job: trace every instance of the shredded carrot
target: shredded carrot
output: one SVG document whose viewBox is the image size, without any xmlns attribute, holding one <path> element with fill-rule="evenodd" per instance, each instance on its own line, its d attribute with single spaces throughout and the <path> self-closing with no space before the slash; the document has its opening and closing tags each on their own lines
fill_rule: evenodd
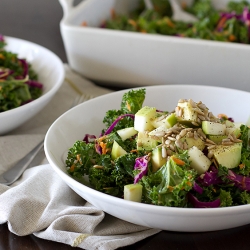
<svg viewBox="0 0 250 250">
<path fill-rule="evenodd" d="M 114 19 L 116 18 L 116 14 L 114 9 L 112 8 L 110 12 L 111 12 L 111 18 Z"/>
<path fill-rule="evenodd" d="M 103 136 L 98 139 L 100 142 L 104 140 L 106 137 L 107 136 Z"/>
<path fill-rule="evenodd" d="M 75 167 L 74 163 L 70 168 L 70 172 L 73 172 L 75 168 Z"/>
<path fill-rule="evenodd" d="M 245 167 L 245 163 L 244 165 L 243 163 L 239 165 L 240 170 L 241 169 L 244 169 Z"/>
<path fill-rule="evenodd" d="M 0 54 L 0 59 L 3 59 L 4 61 L 5 57 L 3 54 L 2 54 Z"/>
<path fill-rule="evenodd" d="M 228 116 L 224 114 L 218 114 L 218 118 L 223 119 L 228 119 Z"/>
<path fill-rule="evenodd" d="M 174 188 L 172 186 L 168 186 L 169 191 L 172 192 Z"/>
<path fill-rule="evenodd" d="M 80 154 L 78 154 L 76 155 L 77 161 L 80 161 Z"/>
<path fill-rule="evenodd" d="M 133 153 L 137 153 L 139 151 L 136 149 L 134 149 L 129 152 Z"/>
<path fill-rule="evenodd" d="M 233 42 L 234 40 L 235 42 L 236 38 L 235 36 L 231 34 L 229 37 L 229 41 Z"/>
<path fill-rule="evenodd" d="M 134 27 L 138 26 L 137 25 L 137 24 L 133 19 L 129 19 L 128 22 L 128 23 Z"/>
<path fill-rule="evenodd" d="M 168 26 L 172 28 L 176 27 L 175 26 L 175 24 L 168 18 L 165 19 Z"/>
<path fill-rule="evenodd" d="M 178 158 L 172 156 L 173 161 L 178 165 L 182 165 L 181 166 L 185 165 L 185 162 Z"/>
<path fill-rule="evenodd" d="M 86 27 L 87 26 L 87 22 L 85 21 L 84 20 L 81 24 L 81 26 Z"/>
<path fill-rule="evenodd" d="M 188 180 L 187 185 L 191 187 L 192 185 L 193 184 L 189 181 Z"/>
<path fill-rule="evenodd" d="M 216 29 L 218 30 L 223 27 L 226 21 L 227 21 L 227 17 L 225 16 L 221 18 L 218 24 Z"/>
<path fill-rule="evenodd" d="M 126 104 L 127 108 L 130 112 L 131 111 L 131 107 L 129 103 L 127 101 Z"/>
<path fill-rule="evenodd" d="M 107 148 L 107 143 L 101 142 L 100 141 L 100 145 L 102 149 L 102 154 L 105 154 L 111 149 Z"/>
<path fill-rule="evenodd" d="M 147 31 L 143 29 L 141 30 L 140 31 L 140 32 L 146 34 L 147 32 Z"/>
</svg>

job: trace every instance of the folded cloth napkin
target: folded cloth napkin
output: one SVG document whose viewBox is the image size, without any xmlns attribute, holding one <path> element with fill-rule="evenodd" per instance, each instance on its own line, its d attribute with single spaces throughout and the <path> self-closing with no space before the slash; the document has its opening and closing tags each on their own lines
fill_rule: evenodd
<svg viewBox="0 0 250 250">
<path fill-rule="evenodd" d="M 127 246 L 159 232 L 161 230 L 148 228 L 129 223 L 114 217 L 93 206 L 78 195 L 62 181 L 47 162 L 43 152 L 40 158 L 40 162 L 38 166 L 27 169 L 20 179 L 10 186 L 0 185 L 0 223 L 2 224 L 7 222 L 9 230 L 15 234 L 22 236 L 32 234 L 40 238 L 60 242 L 85 249 L 107 250 L 116 249 L 123 246 Z M 80 90 L 91 97 L 109 93 L 110 90 L 99 87 L 90 82 L 71 71 L 69 67 L 65 64 L 66 75 L 66 79 L 61 88 L 47 107 L 31 120 L 16 130 L 5 136 L 0 136 L 0 173 L 4 172 L 14 163 L 24 155 L 42 139 L 52 122 L 63 113 L 70 108 L 77 93 L 68 83 L 68 81 L 74 82 Z"/>
</svg>

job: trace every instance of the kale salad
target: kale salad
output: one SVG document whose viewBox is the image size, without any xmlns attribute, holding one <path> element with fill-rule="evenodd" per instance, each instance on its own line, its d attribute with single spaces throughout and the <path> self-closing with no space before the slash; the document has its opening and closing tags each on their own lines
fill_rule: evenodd
<svg viewBox="0 0 250 250">
<path fill-rule="evenodd" d="M 10 52 L 5 49 L 6 43 L 4 36 L 0 35 L 0 112 L 7 111 L 21 106 L 36 99 L 42 95 L 43 85 L 38 81 L 38 76 L 30 64 L 24 59 L 19 58 L 17 54 Z"/>
<path fill-rule="evenodd" d="M 183 10 L 192 14 L 197 18 L 197 21 L 193 23 L 189 23 L 182 21 L 173 20 L 173 11 L 171 5 L 168 0 L 152 0 L 154 7 L 153 11 L 145 8 L 144 1 L 140 1 L 140 3 L 136 10 L 126 15 L 117 14 L 113 11 L 110 19 L 103 22 L 101 26 L 102 28 L 127 31 L 174 36 L 209 40 L 229 42 L 248 44 L 250 43 L 250 4 L 247 0 L 235 1 L 229 1 L 225 10 L 217 10 L 213 5 L 211 0 L 194 0 L 191 6 L 186 5 L 184 0 L 182 3 Z"/>
<path fill-rule="evenodd" d="M 86 176 L 91 187 L 106 194 L 132 201 L 162 206 L 177 207 L 212 208 L 242 205 L 250 203 L 250 146 L 249 142 L 250 130 L 246 124 L 238 123 L 225 114 L 215 116 L 202 101 L 196 102 L 191 99 L 179 99 L 174 110 L 159 110 L 155 107 L 143 106 L 146 95 L 146 89 L 142 88 L 127 91 L 122 97 L 120 109 L 108 110 L 103 120 L 103 129 L 99 135 L 86 134 L 83 139 L 75 142 L 68 152 L 65 164 L 68 172 L 75 180 L 85 183 Z"/>
</svg>

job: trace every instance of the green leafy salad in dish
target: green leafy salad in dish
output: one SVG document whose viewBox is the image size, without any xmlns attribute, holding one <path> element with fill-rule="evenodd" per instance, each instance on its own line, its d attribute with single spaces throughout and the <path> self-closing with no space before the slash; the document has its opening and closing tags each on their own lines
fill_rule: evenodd
<svg viewBox="0 0 250 250">
<path fill-rule="evenodd" d="M 212 208 L 242 205 L 250 203 L 250 148 L 249 141 L 250 131 L 247 125 L 240 123 L 236 123 L 233 119 L 223 114 L 215 116 L 204 103 L 190 99 L 183 99 L 177 100 L 177 105 L 173 111 L 159 110 L 155 107 L 143 106 L 147 89 L 141 88 L 126 92 L 122 97 L 120 109 L 107 111 L 103 121 L 104 128 L 99 135 L 86 134 L 83 139 L 75 142 L 68 152 L 65 166 L 69 174 L 78 181 L 85 183 L 87 177 L 91 187 L 101 192 L 127 200 L 162 206 L 179 207 Z"/>
<path fill-rule="evenodd" d="M 24 59 L 18 58 L 17 54 L 5 50 L 6 43 L 4 37 L 5 36 L 0 35 L 0 112 L 7 111 L 18 107 L 32 101 L 36 99 L 42 95 L 43 87 L 41 83 L 37 81 L 38 77 L 37 73 L 33 69 L 31 65 Z"/>
<path fill-rule="evenodd" d="M 147 10 L 144 5 L 144 1 L 140 1 L 138 8 L 132 12 L 126 15 L 115 14 L 113 10 L 110 20 L 106 20 L 101 25 L 102 28 L 137 32 L 153 34 L 157 34 L 174 36 L 192 38 L 239 43 L 249 44 L 250 40 L 250 3 L 244 0 L 238 1 L 229 1 L 225 10 L 216 10 L 211 1 L 212 0 L 194 0 L 191 6 L 186 5 L 184 0 L 182 3 L 182 8 L 196 17 L 197 21 L 193 23 L 189 23 L 182 21 L 176 21 L 172 19 L 173 13 L 171 5 L 167 0 L 151 0 L 154 6 L 154 10 Z"/>
</svg>

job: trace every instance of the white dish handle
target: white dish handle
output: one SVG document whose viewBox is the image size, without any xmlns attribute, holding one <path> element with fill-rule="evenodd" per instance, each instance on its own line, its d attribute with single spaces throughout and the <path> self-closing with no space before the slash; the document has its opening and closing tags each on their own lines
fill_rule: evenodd
<svg viewBox="0 0 250 250">
<path fill-rule="evenodd" d="M 66 17 L 74 7 L 73 5 L 74 1 L 75 0 L 58 0 L 62 7 L 64 15 L 64 17 Z"/>
</svg>

